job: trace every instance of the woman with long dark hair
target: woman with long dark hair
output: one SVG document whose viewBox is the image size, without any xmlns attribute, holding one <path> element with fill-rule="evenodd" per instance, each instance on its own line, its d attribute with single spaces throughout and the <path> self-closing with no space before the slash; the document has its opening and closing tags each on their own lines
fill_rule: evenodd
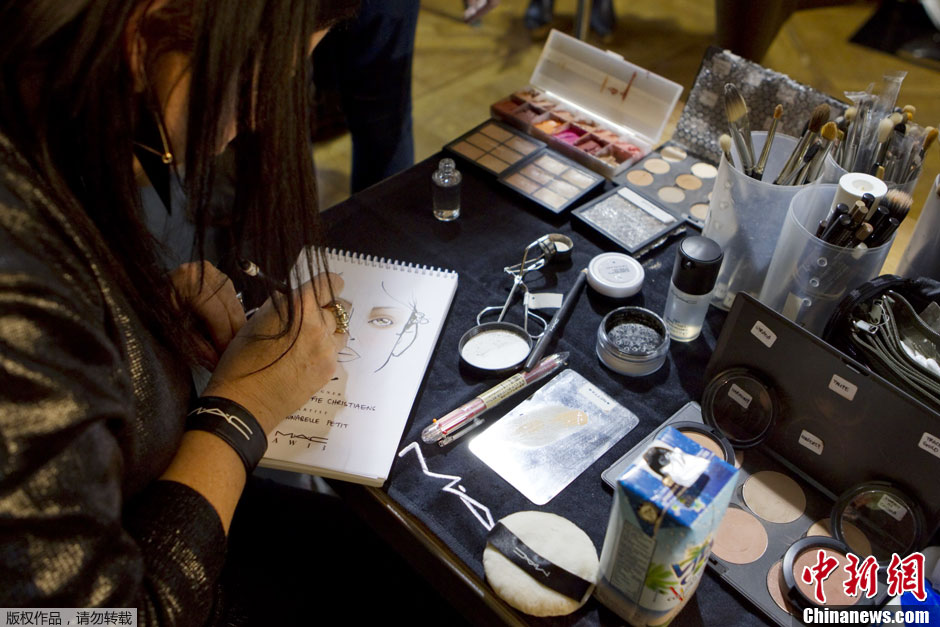
<svg viewBox="0 0 940 627">
<path fill-rule="evenodd" d="M 319 243 L 315 186 L 308 137 L 306 57 L 327 28 L 356 10 L 352 0 L 0 0 L 0 451 L 0 607 L 138 607 L 141 624 L 199 624 L 226 611 L 215 592 L 222 575 L 227 532 L 247 478 L 265 447 L 264 435 L 328 381 L 344 339 L 342 310 L 333 301 L 343 282 L 326 272 L 318 252 L 306 258 L 315 280 L 293 291 L 285 287 L 298 253 Z M 249 322 L 239 307 L 230 281 L 210 264 L 197 263 L 169 275 L 160 266 L 160 245 L 147 231 L 141 210 L 140 185 L 162 187 L 171 170 L 183 178 L 196 233 L 195 254 L 202 258 L 217 155 L 236 133 L 236 189 L 231 219 L 238 256 L 262 268 L 269 300 Z M 193 396 L 189 366 L 208 360 L 215 370 L 202 397 Z M 286 529 L 286 538 L 258 538 L 273 550 L 310 529 Z M 277 582 L 278 573 L 257 573 Z"/>
</svg>

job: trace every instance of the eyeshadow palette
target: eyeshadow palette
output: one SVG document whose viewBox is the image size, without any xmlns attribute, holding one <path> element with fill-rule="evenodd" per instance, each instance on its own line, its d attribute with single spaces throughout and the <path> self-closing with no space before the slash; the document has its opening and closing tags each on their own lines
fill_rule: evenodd
<svg viewBox="0 0 940 627">
<path fill-rule="evenodd" d="M 459 156 L 493 174 L 500 175 L 514 165 L 533 155 L 545 147 L 545 143 L 524 135 L 515 130 L 493 121 L 486 121 L 444 147 L 446 151 Z"/>
<path fill-rule="evenodd" d="M 504 100 L 491 106 L 493 116 L 515 126 L 544 141 L 551 146 L 596 171 L 608 175 L 623 170 L 645 154 L 647 150 L 635 144 L 636 140 L 623 135 L 582 113 L 574 111 L 536 89 L 530 88 L 516 93 Z"/>
<path fill-rule="evenodd" d="M 717 167 L 708 161 L 693 155 L 680 145 L 673 142 L 669 142 L 647 156 L 624 173 L 616 177 L 614 181 L 622 184 L 654 202 L 658 205 L 668 207 L 696 226 L 703 227 L 706 219 L 711 195 L 717 174 Z"/>
<path fill-rule="evenodd" d="M 682 90 L 682 86 L 628 61 L 618 54 L 600 49 L 554 29 L 548 37 L 530 79 L 529 86 L 491 105 L 491 115 L 544 141 L 553 149 L 608 178 L 612 178 L 647 153 L 658 141 Z"/>
<path fill-rule="evenodd" d="M 567 209 L 604 181 L 603 177 L 549 150 L 545 150 L 533 158 L 519 163 L 499 177 L 499 181 L 556 214 Z"/>
<path fill-rule="evenodd" d="M 628 189 L 620 187 L 598 198 L 595 202 L 575 210 L 572 214 L 582 223 L 633 254 L 651 246 L 684 223 L 677 214 L 673 214 Z"/>
</svg>

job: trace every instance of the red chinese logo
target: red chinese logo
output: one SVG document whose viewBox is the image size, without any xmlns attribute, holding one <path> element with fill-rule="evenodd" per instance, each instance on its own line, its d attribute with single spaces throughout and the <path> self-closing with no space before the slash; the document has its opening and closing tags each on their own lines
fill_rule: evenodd
<svg viewBox="0 0 940 627">
<path fill-rule="evenodd" d="M 858 557 L 851 553 L 847 553 L 848 562 L 844 568 L 849 576 L 843 583 L 844 589 L 847 595 L 854 597 L 858 595 L 861 590 L 865 590 L 867 598 L 873 598 L 877 592 L 877 576 L 878 564 L 876 560 L 873 556 L 868 556 L 864 561 L 860 561 Z"/>
<path fill-rule="evenodd" d="M 925 559 L 923 554 L 918 552 L 901 559 L 897 554 L 893 554 L 887 570 L 888 594 L 892 596 L 897 596 L 910 591 L 922 603 L 926 598 L 924 579 L 924 567 Z"/>
<path fill-rule="evenodd" d="M 817 553 L 817 560 L 815 565 L 804 567 L 801 576 L 802 581 L 807 584 L 814 584 L 814 597 L 819 604 L 825 604 L 826 600 L 823 588 L 823 582 L 835 571 L 839 564 L 838 560 L 833 557 L 827 557 L 826 552 L 820 548 Z"/>
</svg>

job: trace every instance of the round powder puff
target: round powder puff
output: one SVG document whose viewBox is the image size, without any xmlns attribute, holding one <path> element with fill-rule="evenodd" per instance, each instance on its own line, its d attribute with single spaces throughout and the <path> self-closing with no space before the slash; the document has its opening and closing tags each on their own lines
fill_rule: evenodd
<svg viewBox="0 0 940 627">
<path fill-rule="evenodd" d="M 734 507 L 729 507 L 714 537 L 712 553 L 719 558 L 725 561 L 736 564 L 748 564 L 757 560 L 764 554 L 768 545 L 768 536 L 762 524 L 757 518 L 741 509 Z"/>
<path fill-rule="evenodd" d="M 685 192 L 681 189 L 677 187 L 664 187 L 659 190 L 658 193 L 659 198 L 666 202 L 673 203 L 677 203 L 682 202 L 685 198 Z"/>
<path fill-rule="evenodd" d="M 644 162 L 644 168 L 650 172 L 657 174 L 666 174 L 671 168 L 669 163 L 661 159 L 653 158 L 654 159 L 649 159 Z"/>
<path fill-rule="evenodd" d="M 499 521 L 529 547 L 544 558 L 587 581 L 594 583 L 599 565 L 596 549 L 587 534 L 569 520 L 551 513 L 532 511 L 513 513 Z M 532 616 L 557 616 L 570 614 L 583 605 L 591 595 L 595 586 L 590 586 L 583 599 L 575 600 L 565 596 L 539 583 L 487 543 L 483 556 L 483 563 L 486 579 L 497 594 L 513 607 Z"/>
<path fill-rule="evenodd" d="M 644 170 L 633 170 L 627 174 L 627 180 L 634 185 L 644 187 L 649 185 L 653 182 L 654 178 L 650 173 Z"/>
<path fill-rule="evenodd" d="M 765 520 L 775 523 L 787 523 L 798 519 L 803 513 L 806 503 L 805 495 L 801 487 L 791 478 L 781 473 L 773 471 L 761 471 L 751 476 L 745 483 L 742 489 L 742 496 L 748 507 L 756 514 Z"/>
</svg>

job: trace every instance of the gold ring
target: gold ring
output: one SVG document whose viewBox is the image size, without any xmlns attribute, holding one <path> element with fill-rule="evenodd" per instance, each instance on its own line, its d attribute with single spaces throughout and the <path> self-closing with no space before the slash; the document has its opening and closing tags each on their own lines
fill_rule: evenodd
<svg viewBox="0 0 940 627">
<path fill-rule="evenodd" d="M 334 316 L 336 323 L 336 328 L 335 333 L 339 334 L 348 333 L 350 317 L 344 306 L 339 302 L 334 300 L 323 307 L 329 309 L 330 309 Z"/>
</svg>

